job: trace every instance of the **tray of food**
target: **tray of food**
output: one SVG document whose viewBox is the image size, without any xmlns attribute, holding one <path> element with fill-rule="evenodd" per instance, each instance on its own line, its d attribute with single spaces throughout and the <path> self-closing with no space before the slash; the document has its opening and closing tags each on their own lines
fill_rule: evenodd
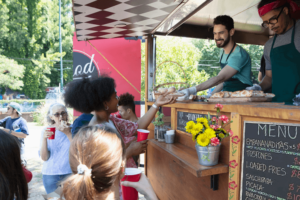
<svg viewBox="0 0 300 200">
<path fill-rule="evenodd" d="M 208 100 L 208 102 L 270 102 L 275 95 L 271 93 L 264 93 L 263 91 L 249 90 L 242 90 L 244 91 L 229 92 L 225 91 L 223 92 L 219 92 L 212 95 Z"/>
</svg>

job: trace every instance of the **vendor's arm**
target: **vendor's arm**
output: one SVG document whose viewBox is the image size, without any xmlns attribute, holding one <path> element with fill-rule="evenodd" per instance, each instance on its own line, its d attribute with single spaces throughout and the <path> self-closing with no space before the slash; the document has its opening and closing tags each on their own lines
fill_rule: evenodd
<svg viewBox="0 0 300 200">
<path fill-rule="evenodd" d="M 212 92 L 211 94 L 214 94 L 218 92 L 222 91 L 223 87 L 223 83 L 220 83 Z"/>
<path fill-rule="evenodd" d="M 272 83 L 272 70 L 266 70 L 266 74 L 261 83 L 260 84 L 261 87 L 263 91 L 268 90 L 270 87 L 271 89 Z"/>
<path fill-rule="evenodd" d="M 155 104 L 157 107 L 158 108 L 151 107 L 144 116 L 137 121 L 139 130 L 140 129 L 147 129 L 147 128 L 155 116 L 160 106 L 164 106 L 163 105 L 175 103 L 176 99 L 176 98 L 169 99 L 165 99 L 164 96 L 160 96 L 155 103 Z"/>
<path fill-rule="evenodd" d="M 196 86 L 197 93 L 199 91 L 202 91 L 210 88 L 220 84 L 233 77 L 238 71 L 235 69 L 227 65 L 226 65 L 219 73 L 217 76 L 210 79 L 205 82 L 200 84 L 201 85 Z"/>
</svg>

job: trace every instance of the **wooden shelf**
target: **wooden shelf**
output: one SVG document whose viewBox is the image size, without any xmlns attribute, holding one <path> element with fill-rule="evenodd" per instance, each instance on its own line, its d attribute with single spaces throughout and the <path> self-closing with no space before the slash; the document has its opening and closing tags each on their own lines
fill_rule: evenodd
<svg viewBox="0 0 300 200">
<path fill-rule="evenodd" d="M 228 165 L 220 163 L 218 165 L 212 166 L 210 167 L 201 165 L 198 163 L 198 159 L 197 152 L 193 149 L 183 145 L 179 143 L 169 144 L 167 144 L 163 142 L 158 142 L 158 141 L 154 139 L 150 139 L 148 143 L 148 145 L 152 145 L 152 146 L 160 151 L 166 151 L 171 155 L 173 160 L 191 173 L 197 177 L 200 177 L 214 175 L 226 173 L 229 171 L 228 166 Z"/>
</svg>

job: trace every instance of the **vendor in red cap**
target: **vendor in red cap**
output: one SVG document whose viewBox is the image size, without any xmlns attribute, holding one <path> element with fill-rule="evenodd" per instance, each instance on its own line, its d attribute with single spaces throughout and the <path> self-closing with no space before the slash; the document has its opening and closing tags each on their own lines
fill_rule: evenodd
<svg viewBox="0 0 300 200">
<path fill-rule="evenodd" d="M 264 48 L 264 56 L 266 64 L 266 75 L 261 84 L 246 88 L 249 90 L 266 90 L 272 86 L 272 92 L 276 95 L 273 101 L 278 102 L 284 102 L 287 104 L 291 104 L 294 97 L 300 93 L 300 19 L 300 8 L 293 0 L 261 0 L 258 6 L 258 12 L 263 21 L 262 26 L 271 30 L 275 33 L 275 36 L 267 41 Z"/>
</svg>

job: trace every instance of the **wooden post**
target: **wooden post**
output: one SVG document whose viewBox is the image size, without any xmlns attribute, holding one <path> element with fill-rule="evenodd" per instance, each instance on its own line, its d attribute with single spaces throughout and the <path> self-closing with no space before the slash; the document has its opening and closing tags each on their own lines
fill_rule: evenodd
<svg viewBox="0 0 300 200">
<path fill-rule="evenodd" d="M 240 184 L 241 165 L 242 165 L 241 161 L 242 151 L 242 120 L 241 116 L 237 113 L 231 113 L 231 119 L 233 122 L 231 125 L 231 129 L 233 133 L 233 134 L 230 139 L 229 171 L 228 196 L 228 200 L 239 200 Z"/>
</svg>

